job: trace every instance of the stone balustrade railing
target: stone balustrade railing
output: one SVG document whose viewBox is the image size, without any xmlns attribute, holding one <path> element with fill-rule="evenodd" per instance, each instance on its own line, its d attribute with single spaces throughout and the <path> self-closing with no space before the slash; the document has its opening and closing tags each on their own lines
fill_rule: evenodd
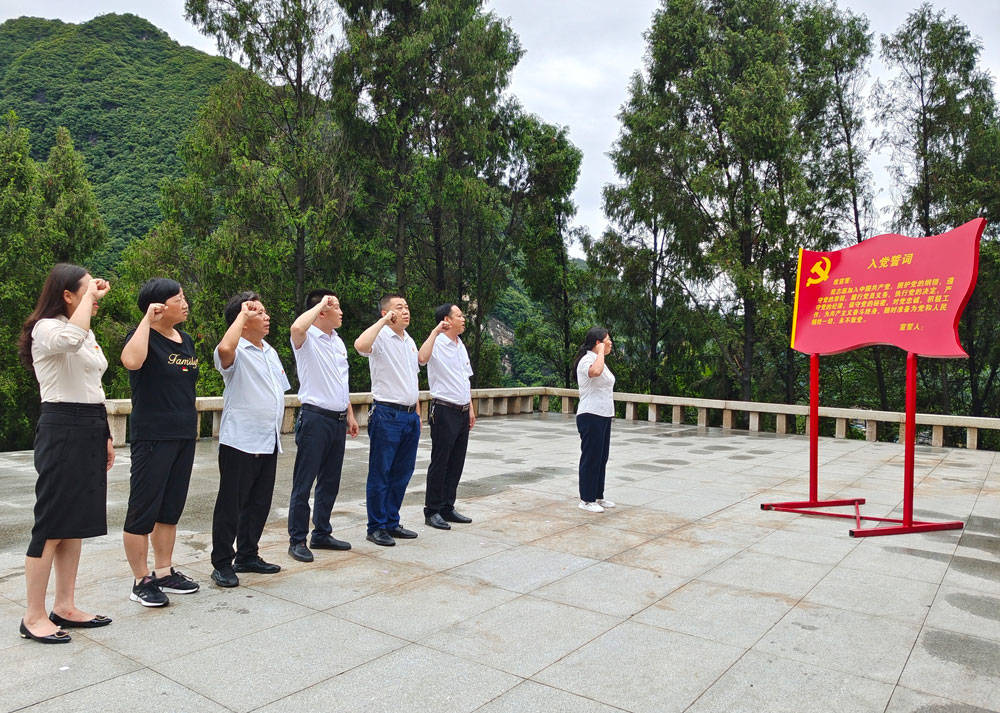
<svg viewBox="0 0 1000 713">
<path fill-rule="evenodd" d="M 640 406 L 645 407 L 648 422 L 656 422 L 670 407 L 670 422 L 676 424 L 685 423 L 688 410 L 696 411 L 696 424 L 701 427 L 709 426 L 709 411 L 721 412 L 722 429 L 733 429 L 737 412 L 748 414 L 747 422 L 749 431 L 761 431 L 761 414 L 773 415 L 776 433 L 783 434 L 789 432 L 789 417 L 808 416 L 809 406 L 770 403 L 707 399 L 615 392 L 615 402 L 624 404 L 625 420 L 637 420 Z M 473 389 L 472 394 L 478 417 L 550 411 L 554 399 L 563 414 L 572 414 L 579 396 L 577 390 L 548 387 Z M 944 427 L 965 428 L 967 449 L 977 449 L 979 430 L 1000 430 L 1000 418 L 991 418 L 917 413 L 916 419 L 917 426 L 931 426 L 931 445 L 941 447 L 944 442 Z M 905 413 L 820 406 L 819 413 L 820 419 L 835 419 L 834 433 L 836 438 L 846 438 L 848 423 L 864 423 L 866 440 L 876 441 L 879 423 L 903 424 Z M 126 398 L 106 401 L 111 430 L 115 445 L 123 445 L 126 441 L 126 424 L 132 405 Z M 198 397 L 196 404 L 199 413 L 212 415 L 212 435 L 217 437 L 224 399 L 220 397 Z M 370 392 L 351 394 L 351 400 L 359 424 L 365 426 L 372 398 Z M 300 406 L 297 395 L 286 395 L 283 433 L 292 431 L 296 410 Z M 426 419 L 429 393 L 423 390 L 420 395 L 421 419 Z"/>
</svg>

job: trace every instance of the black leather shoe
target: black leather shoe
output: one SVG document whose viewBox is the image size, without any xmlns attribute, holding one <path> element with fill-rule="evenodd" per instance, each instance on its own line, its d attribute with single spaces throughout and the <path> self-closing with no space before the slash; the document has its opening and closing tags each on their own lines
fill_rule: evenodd
<svg viewBox="0 0 1000 713">
<path fill-rule="evenodd" d="M 48 644 L 67 643 L 71 641 L 71 637 L 68 633 L 61 629 L 53 634 L 45 636 L 38 636 L 31 633 L 25 625 L 22 618 L 19 629 L 20 638 L 30 639 L 41 643 Z"/>
<path fill-rule="evenodd" d="M 303 541 L 290 545 L 287 553 L 294 559 L 301 562 L 312 562 L 314 558 L 312 553 Z"/>
<path fill-rule="evenodd" d="M 242 562 L 235 562 L 233 568 L 235 572 L 244 572 L 264 574 L 273 574 L 281 571 L 281 566 L 266 562 L 258 556 L 253 560 Z"/>
<path fill-rule="evenodd" d="M 398 539 L 414 539 L 418 537 L 418 533 L 399 526 L 394 528 L 385 530 L 392 537 Z"/>
<path fill-rule="evenodd" d="M 441 515 L 442 519 L 448 522 L 467 524 L 472 522 L 472 519 L 461 514 L 454 510 L 447 512 L 442 512 Z"/>
<path fill-rule="evenodd" d="M 328 535 L 319 537 L 313 537 L 310 542 L 309 547 L 313 549 L 341 550 L 342 551 L 351 549 L 351 544 L 345 541 L 339 540 L 331 536 Z"/>
<path fill-rule="evenodd" d="M 378 529 L 368 534 L 366 540 L 381 546 L 395 546 L 395 541 L 385 529 Z"/>
<path fill-rule="evenodd" d="M 239 585 L 239 580 L 233 567 L 215 568 L 211 574 L 211 579 L 219 586 L 225 588 L 231 588 Z"/>
<path fill-rule="evenodd" d="M 53 611 L 49 616 L 50 621 L 62 628 L 94 628 L 106 626 L 112 623 L 112 619 L 106 616 L 98 615 L 87 621 L 75 621 L 66 619 L 60 616 Z"/>
<path fill-rule="evenodd" d="M 442 518 L 440 514 L 436 513 L 429 516 L 425 516 L 425 524 L 434 528 L 444 530 L 450 530 L 451 526 L 444 520 Z"/>
</svg>

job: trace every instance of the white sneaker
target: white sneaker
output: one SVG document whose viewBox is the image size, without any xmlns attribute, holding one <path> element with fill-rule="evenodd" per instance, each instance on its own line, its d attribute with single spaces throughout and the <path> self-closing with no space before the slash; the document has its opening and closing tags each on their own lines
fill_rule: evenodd
<svg viewBox="0 0 1000 713">
<path fill-rule="evenodd" d="M 596 502 L 589 502 L 581 501 L 578 507 L 581 509 L 589 512 L 598 513 L 604 512 L 604 508 Z"/>
<path fill-rule="evenodd" d="M 598 499 L 596 502 L 597 504 L 606 509 L 613 508 L 617 505 L 612 501 L 604 499 Z"/>
</svg>

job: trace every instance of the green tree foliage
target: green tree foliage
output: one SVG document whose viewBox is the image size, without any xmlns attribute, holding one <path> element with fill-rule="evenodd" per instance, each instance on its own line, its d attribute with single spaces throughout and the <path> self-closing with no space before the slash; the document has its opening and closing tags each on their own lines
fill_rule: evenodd
<svg viewBox="0 0 1000 713">
<path fill-rule="evenodd" d="M 1000 331 L 990 308 L 1000 297 L 1000 253 L 996 241 L 1000 204 L 1000 124 L 990 76 L 979 66 L 980 45 L 961 22 L 925 4 L 910 14 L 898 32 L 882 40 L 882 59 L 897 73 L 887 85 L 880 86 L 877 96 L 885 127 L 884 137 L 893 150 L 893 172 L 901 193 L 896 215 L 897 228 L 906 234 L 925 235 L 940 233 L 980 215 L 990 219 L 981 249 L 978 285 L 960 326 L 960 336 L 970 359 L 953 362 L 924 362 L 920 369 L 923 404 L 949 412 L 967 412 L 975 415 L 996 414 L 997 372 L 1000 367 Z"/>
<path fill-rule="evenodd" d="M 542 308 L 537 318 L 517 326 L 518 344 L 531 353 L 538 355 L 557 376 L 559 385 L 567 388 L 573 386 L 572 361 L 586 329 L 586 304 L 580 298 L 586 271 L 569 256 L 569 247 L 574 238 L 580 239 L 584 233 L 572 230 L 569 223 L 576 209 L 569 197 L 577 181 L 582 154 L 569 140 L 568 131 L 528 118 L 520 135 L 523 157 L 516 177 L 524 186 L 523 214 L 517 233 L 524 258 L 519 273 L 529 296 Z"/>
<path fill-rule="evenodd" d="M 618 336 L 634 343 L 643 358 L 638 385 L 645 389 L 656 383 L 665 353 L 690 349 L 703 360 L 686 374 L 663 373 L 661 378 L 680 384 L 714 384 L 718 396 L 730 396 L 729 380 L 738 383 L 742 398 L 794 400 L 802 393 L 797 360 L 788 347 L 798 246 L 828 250 L 841 239 L 840 225 L 856 203 L 859 216 L 867 196 L 863 151 L 857 146 L 860 115 L 857 80 L 868 54 L 864 24 L 828 5 L 771 0 L 667 0 L 653 18 L 646 69 L 632 79 L 629 99 L 621 113 L 622 135 L 611 153 L 622 182 L 605 190 L 605 206 L 616 227 L 590 250 L 592 269 L 604 263 L 612 269 L 604 291 L 607 300 L 616 282 L 630 297 L 622 306 L 636 316 Z M 845 168 L 843 159 L 849 144 L 855 163 Z M 677 327 L 684 324 L 696 325 L 691 334 Z"/>
<path fill-rule="evenodd" d="M 552 164 L 567 160 L 572 165 L 569 188 L 538 170 L 543 146 L 556 140 L 558 130 L 524 114 L 515 102 L 502 96 L 522 51 L 509 25 L 483 10 L 483 0 L 433 1 L 425 3 L 352 1 L 342 2 L 344 43 L 334 60 L 331 83 L 334 115 L 353 153 L 347 161 L 359 169 L 360 191 L 351 219 L 355 235 L 377 237 L 387 261 L 373 266 L 375 277 L 385 288 L 405 291 L 415 312 L 414 332 L 431 328 L 430 308 L 444 300 L 460 304 L 470 315 L 468 341 L 477 385 L 487 384 L 497 354 L 487 333 L 488 317 L 509 283 L 512 266 L 529 252 L 543 250 L 530 242 L 544 222 L 546 201 L 563 199 L 571 192 L 580 159 L 564 136 L 559 139 L 563 154 L 548 159 Z"/>
<path fill-rule="evenodd" d="M 57 261 L 68 261 L 87 265 L 92 254 L 104 247 L 107 231 L 96 207 L 92 190 L 84 174 L 82 158 L 75 151 L 67 129 L 60 127 L 57 131 L 58 137 L 47 162 L 40 164 L 31 158 L 30 132 L 19 125 L 17 115 L 8 111 L 0 128 L 0 273 L 5 277 L 0 283 L 0 340 L 8 347 L 0 352 L 0 449 L 29 448 L 38 408 L 38 390 L 33 375 L 19 363 L 16 348 L 22 323 L 32 311 L 50 266 Z"/>
<path fill-rule="evenodd" d="M 176 148 L 208 94 L 235 66 L 229 61 L 179 45 L 150 23 L 133 15 L 111 14 L 78 25 L 26 17 L 0 23 L 0 113 L 14 109 L 34 138 L 33 157 L 40 161 L 57 142 L 56 127 L 65 126 L 76 139 L 111 237 L 99 256 L 95 256 L 95 270 L 111 268 L 127 242 L 143 235 L 161 218 L 157 203 L 160 179 L 180 174 L 181 165 Z"/>
</svg>

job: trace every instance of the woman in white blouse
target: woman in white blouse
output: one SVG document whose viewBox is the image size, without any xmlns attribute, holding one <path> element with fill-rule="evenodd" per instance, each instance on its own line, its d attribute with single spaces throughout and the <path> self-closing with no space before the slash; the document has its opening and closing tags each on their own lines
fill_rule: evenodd
<svg viewBox="0 0 1000 713">
<path fill-rule="evenodd" d="M 94 628 L 112 623 L 110 618 L 81 611 L 75 605 L 75 585 L 81 550 L 81 538 L 107 534 L 106 511 L 107 473 L 115 458 L 107 421 L 101 377 L 108 364 L 90 328 L 91 317 L 97 312 L 98 302 L 110 289 L 106 280 L 92 278 L 83 267 L 61 263 L 52 268 L 34 310 L 22 327 L 19 343 L 19 356 L 27 368 L 33 371 L 40 385 L 41 411 L 34 442 L 34 462 L 37 471 L 35 521 L 25 561 L 27 609 L 18 631 L 22 637 L 45 643 L 64 643 L 71 640 L 65 628 Z M 52 613 L 46 613 L 46 589 L 53 566 L 55 570 L 55 595 Z"/>
<path fill-rule="evenodd" d="M 611 424 L 614 414 L 613 390 L 615 377 L 605 363 L 606 355 L 612 351 L 612 342 L 607 329 L 593 326 L 587 333 L 578 353 L 575 366 L 580 396 L 576 420 L 581 439 L 581 455 L 579 469 L 580 508 L 589 512 L 599 513 L 616 505 L 604 497 L 606 466 L 609 455 Z"/>
</svg>

